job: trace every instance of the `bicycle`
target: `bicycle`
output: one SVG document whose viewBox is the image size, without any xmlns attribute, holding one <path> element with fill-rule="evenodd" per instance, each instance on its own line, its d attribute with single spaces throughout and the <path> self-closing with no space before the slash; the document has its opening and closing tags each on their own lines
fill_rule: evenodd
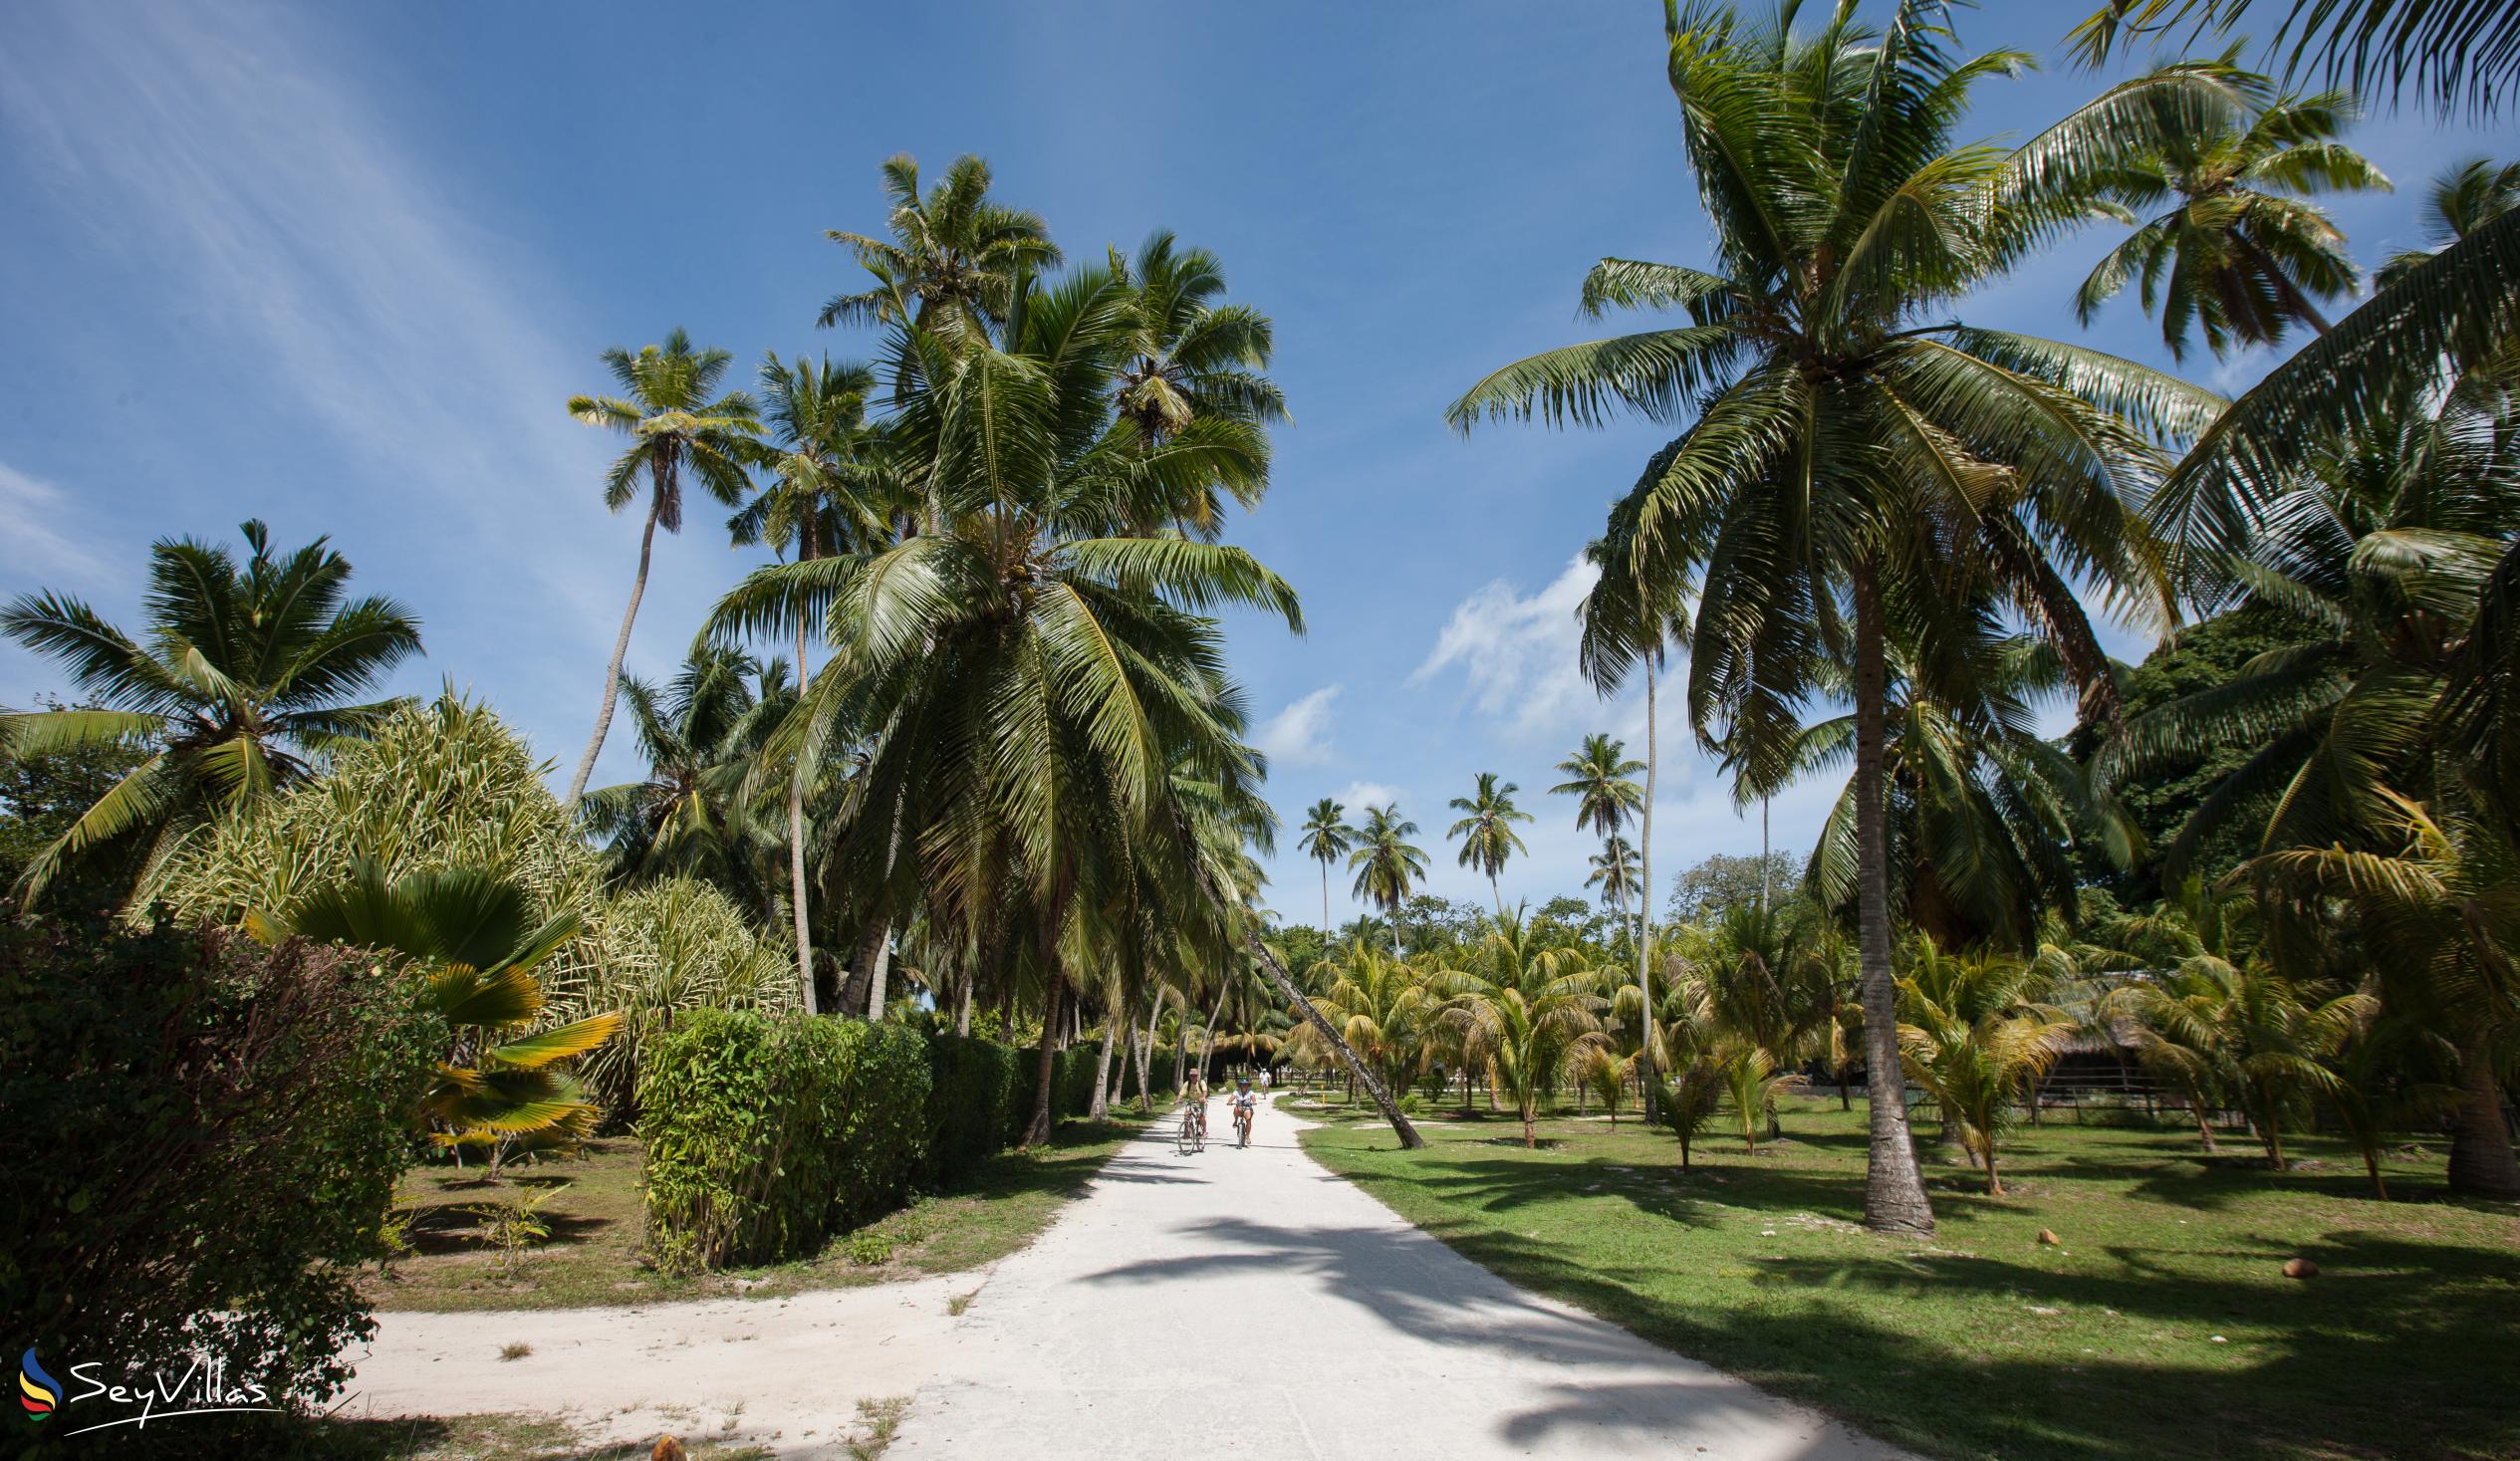
<svg viewBox="0 0 2520 1461">
<path fill-rule="evenodd" d="M 1234 1114 L 1234 1120 L 1237 1132 L 1237 1144 L 1241 1149 L 1249 1146 L 1252 1127 L 1252 1112 L 1246 1108 L 1237 1108 Z"/>
<path fill-rule="evenodd" d="M 1176 1139 L 1176 1154 L 1193 1154 L 1204 1151 L 1204 1129 L 1203 1110 L 1196 1106 L 1184 1107 Z"/>
</svg>

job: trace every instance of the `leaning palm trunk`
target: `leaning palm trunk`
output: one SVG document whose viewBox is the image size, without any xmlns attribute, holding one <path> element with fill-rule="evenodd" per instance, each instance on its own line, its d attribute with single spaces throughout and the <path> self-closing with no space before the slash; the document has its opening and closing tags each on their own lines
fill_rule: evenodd
<svg viewBox="0 0 2520 1461">
<path fill-rule="evenodd" d="M 1639 874 L 1643 889 L 1638 950 L 1638 980 L 1642 1009 L 1642 1032 L 1638 1061 L 1644 1117 L 1648 1123 L 1657 1118 L 1658 1084 L 1652 1049 L 1655 1008 L 1651 984 L 1649 907 L 1652 885 L 1650 871 L 1653 804 L 1658 770 L 1656 735 L 1656 690 L 1653 652 L 1644 656 L 1646 769 L 1639 830 Z"/>
<path fill-rule="evenodd" d="M 1854 569 L 1856 678 L 1855 734 L 1861 985 L 1869 1088 L 1869 1152 L 1864 1221 L 1878 1231 L 1929 1234 L 1936 1225 L 1910 1140 L 1903 1096 L 1903 1070 L 1897 1036 L 1890 922 L 1884 762 L 1886 679 L 1884 612 L 1876 566 L 1866 559 Z"/>
<path fill-rule="evenodd" d="M 1027 1147 L 1047 1143 L 1053 1130 L 1052 1099 L 1065 979 L 1055 971 L 1050 978 L 1045 999 L 1042 1031 L 1038 1045 L 1034 1109 L 1019 1146 Z"/>
<path fill-rule="evenodd" d="M 1263 973 L 1293 1009 L 1299 1010 L 1340 1059 L 1356 1084 L 1363 1087 L 1395 1132 L 1403 1149 L 1422 1148 L 1423 1140 L 1394 1101 L 1388 1090 L 1312 1001 L 1302 994 L 1277 958 L 1256 936 L 1250 942 Z"/>
<path fill-rule="evenodd" d="M 1116 1022 L 1107 1015 L 1098 1061 L 1097 1074 L 1089 1114 L 1096 1122 L 1108 1119 L 1113 1060 L 1118 1027 Z"/>
<path fill-rule="evenodd" d="M 886 988 L 890 951 L 887 891 L 884 901 L 878 905 L 885 911 L 876 920 L 872 950 L 862 949 L 862 967 L 868 974 L 867 1018 L 873 1023 L 883 1020 L 887 993 Z M 901 838 L 902 804 L 896 800 L 887 843 L 883 878 L 888 889 L 897 858 Z"/>
<path fill-rule="evenodd" d="M 2501 1096 L 2485 1042 L 2477 1039 L 2460 1052 L 2460 1096 L 2454 1112 L 2447 1175 L 2452 1190 L 2504 1199 L 2520 1198 L 2520 1168 L 2501 1109 Z"/>
<path fill-rule="evenodd" d="M 642 528 L 638 561 L 632 588 L 608 668 L 603 698 L 592 737 L 573 776 L 563 807 L 573 812 L 579 803 L 609 733 L 619 693 L 622 669 L 650 567 L 653 537 L 661 504 L 661 494 L 651 495 L 650 509 Z"/>
<path fill-rule="evenodd" d="M 791 777 L 788 797 L 791 896 L 798 969 L 803 1009 L 810 1016 L 819 1013 L 812 953 L 806 853 L 805 787 L 806 763 L 801 752 Z M 797 627 L 797 676 L 799 685 L 806 683 L 808 643 L 804 614 L 799 615 Z M 811 529 L 801 558 L 812 558 Z"/>
</svg>

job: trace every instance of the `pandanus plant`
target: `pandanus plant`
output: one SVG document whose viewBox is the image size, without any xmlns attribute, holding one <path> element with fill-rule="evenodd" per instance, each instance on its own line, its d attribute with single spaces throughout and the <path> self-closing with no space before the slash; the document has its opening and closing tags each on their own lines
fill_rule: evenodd
<svg viewBox="0 0 2520 1461">
<path fill-rule="evenodd" d="M 598 1049 L 622 1030 L 623 1015 L 610 1011 L 530 1034 L 546 1002 L 535 968 L 583 931 L 575 912 L 537 921 L 531 894 L 516 882 L 471 867 L 416 872 L 389 880 L 381 864 L 365 858 L 355 861 L 346 879 L 319 889 L 283 912 L 254 914 L 248 925 L 265 942 L 292 935 L 389 952 L 417 961 L 425 970 L 429 1002 L 450 1030 L 450 1044 L 420 1106 L 431 1143 L 459 1154 L 465 1147 L 488 1147 L 494 1164 L 515 1152 L 566 1148 L 592 1130 L 598 1109 L 560 1063 Z"/>
</svg>

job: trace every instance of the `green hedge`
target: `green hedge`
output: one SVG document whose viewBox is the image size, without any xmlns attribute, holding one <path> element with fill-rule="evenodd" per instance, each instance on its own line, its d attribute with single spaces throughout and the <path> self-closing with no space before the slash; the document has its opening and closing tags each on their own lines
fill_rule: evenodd
<svg viewBox="0 0 2520 1461">
<path fill-rule="evenodd" d="M 898 1025 L 706 1009 L 689 1014 L 645 1054 L 639 1086 L 649 1239 L 660 1263 L 679 1268 L 774 1262 L 817 1253 L 831 1235 L 898 1206 L 914 1186 L 947 1187 L 1020 1138 L 1033 1110 L 1038 1050 Z M 1080 1117 L 1090 1110 L 1101 1046 L 1092 1040 L 1057 1054 L 1053 1079 L 1053 1118 Z M 1148 1071 L 1158 1096 L 1171 1091 L 1171 1052 L 1158 1046 Z"/>
<path fill-rule="evenodd" d="M 651 1246 L 669 1268 L 772 1262 L 817 1253 L 831 1233 L 897 1205 L 925 1164 L 930 1069 L 922 1038 L 907 1029 L 839 1020 L 704 1009 L 689 1015 L 649 1050 L 640 1082 L 646 1212 Z"/>
</svg>

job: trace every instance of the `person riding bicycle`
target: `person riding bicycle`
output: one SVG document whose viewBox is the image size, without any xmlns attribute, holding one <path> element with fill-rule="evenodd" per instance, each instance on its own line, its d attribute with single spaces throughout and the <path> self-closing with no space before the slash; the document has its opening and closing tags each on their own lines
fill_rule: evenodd
<svg viewBox="0 0 2520 1461">
<path fill-rule="evenodd" d="M 1180 1090 L 1180 1103 L 1195 1115 L 1199 1132 L 1203 1139 L 1206 1131 L 1206 1107 L 1210 1093 L 1204 1072 L 1200 1070 L 1191 1070 Z"/>
<path fill-rule="evenodd" d="M 1237 1089 L 1229 1098 L 1229 1105 L 1243 1141 L 1248 1144 L 1258 1104 L 1258 1097 L 1247 1078 L 1237 1082 Z"/>
</svg>

